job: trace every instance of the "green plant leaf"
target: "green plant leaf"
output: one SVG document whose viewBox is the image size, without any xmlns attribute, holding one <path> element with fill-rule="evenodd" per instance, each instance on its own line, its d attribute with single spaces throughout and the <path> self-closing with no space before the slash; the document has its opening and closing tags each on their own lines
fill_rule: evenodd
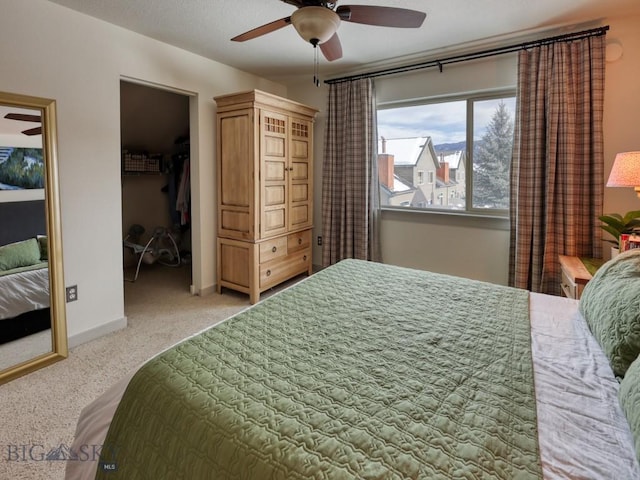
<svg viewBox="0 0 640 480">
<path fill-rule="evenodd" d="M 631 211 L 625 214 L 625 215 L 622 220 L 626 224 L 628 224 L 633 221 L 640 221 L 640 210 L 635 210 L 637 211 Z"/>
<path fill-rule="evenodd" d="M 615 238 L 619 240 L 621 234 L 620 230 L 613 227 L 609 225 L 602 225 L 601 228 L 610 234 Z"/>
<path fill-rule="evenodd" d="M 630 210 L 632 211 L 626 213 L 623 218 L 622 220 L 624 223 L 628 223 L 633 220 L 636 219 L 640 219 L 640 210 Z"/>
<path fill-rule="evenodd" d="M 621 216 L 613 214 L 611 215 L 604 215 L 599 217 L 600 220 L 610 227 L 615 229 L 620 232 L 621 232 L 627 227 Z"/>
<path fill-rule="evenodd" d="M 599 226 L 605 231 L 615 238 L 615 241 L 606 239 L 604 240 L 617 245 L 618 245 L 621 234 L 632 233 L 635 231 L 640 231 L 640 210 L 636 210 L 628 212 L 623 216 L 617 213 L 602 215 L 598 217 L 604 224 Z"/>
<path fill-rule="evenodd" d="M 611 214 L 606 214 L 599 217 L 601 220 L 605 221 L 605 219 L 609 219 L 613 220 L 616 219 L 621 222 L 623 221 L 623 216 L 617 213 L 613 213 Z"/>
</svg>

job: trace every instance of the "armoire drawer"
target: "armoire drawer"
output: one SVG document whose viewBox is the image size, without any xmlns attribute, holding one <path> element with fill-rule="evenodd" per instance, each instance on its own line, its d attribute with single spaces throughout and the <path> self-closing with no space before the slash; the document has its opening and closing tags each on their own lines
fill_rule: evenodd
<svg viewBox="0 0 640 480">
<path fill-rule="evenodd" d="M 287 250 L 289 254 L 301 250 L 309 248 L 311 244 L 311 229 L 303 231 L 294 233 L 288 235 L 287 240 Z"/>
<path fill-rule="evenodd" d="M 260 264 L 262 264 L 287 255 L 287 237 L 283 236 L 284 237 L 280 237 L 260 243 L 259 248 L 259 260 Z"/>
<path fill-rule="evenodd" d="M 309 262 L 311 258 L 311 250 L 307 249 L 288 255 L 281 259 L 274 260 L 266 264 L 260 264 L 259 284 L 261 289 L 276 285 L 300 273 L 306 272 L 309 267 Z"/>
</svg>

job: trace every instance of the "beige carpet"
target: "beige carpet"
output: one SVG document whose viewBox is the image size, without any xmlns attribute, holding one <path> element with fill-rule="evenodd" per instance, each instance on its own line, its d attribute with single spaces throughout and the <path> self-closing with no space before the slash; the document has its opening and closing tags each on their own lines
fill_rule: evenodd
<svg viewBox="0 0 640 480">
<path fill-rule="evenodd" d="M 0 387 L 0 479 L 23 479 L 56 480 L 64 478 L 64 462 L 43 460 L 49 449 L 71 445 L 77 420 L 82 408 L 98 396 L 125 374 L 158 352 L 186 337 L 220 321 L 249 306 L 248 296 L 225 290 L 224 295 L 213 294 L 203 297 L 193 296 L 189 294 L 190 273 L 188 267 L 172 268 L 153 265 L 142 271 L 136 284 L 125 282 L 125 311 L 129 324 L 127 328 L 75 348 L 71 351 L 68 359 L 8 383 Z"/>
</svg>

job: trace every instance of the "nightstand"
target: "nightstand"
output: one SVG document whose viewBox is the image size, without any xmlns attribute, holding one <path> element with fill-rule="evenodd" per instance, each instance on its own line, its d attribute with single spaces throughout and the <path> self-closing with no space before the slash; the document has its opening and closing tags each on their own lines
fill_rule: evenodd
<svg viewBox="0 0 640 480">
<path fill-rule="evenodd" d="M 561 287 L 565 296 L 569 298 L 579 299 L 586 284 L 592 279 L 592 275 L 587 268 L 585 263 L 596 269 L 604 262 L 598 259 L 582 259 L 578 257 L 572 256 L 559 255 L 559 260 L 561 268 Z"/>
</svg>

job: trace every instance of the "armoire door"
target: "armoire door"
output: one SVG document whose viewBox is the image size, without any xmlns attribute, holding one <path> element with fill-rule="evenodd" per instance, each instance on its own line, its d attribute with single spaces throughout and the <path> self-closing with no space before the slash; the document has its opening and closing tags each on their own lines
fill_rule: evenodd
<svg viewBox="0 0 640 480">
<path fill-rule="evenodd" d="M 288 227 L 289 231 L 297 230 L 311 227 L 313 219 L 312 204 L 313 193 L 312 188 L 313 167 L 312 162 L 312 122 L 297 118 L 290 118 L 289 165 L 288 190 L 289 205 L 288 212 Z"/>
<path fill-rule="evenodd" d="M 253 183 L 254 161 L 253 109 L 245 109 L 232 112 L 227 112 L 218 116 L 218 131 L 219 157 L 217 174 L 220 181 L 220 187 L 218 191 L 218 234 L 225 237 L 243 239 L 254 239 L 254 211 L 255 205 Z"/>
<path fill-rule="evenodd" d="M 288 116 L 261 109 L 260 118 L 260 159 L 261 165 L 260 180 L 261 202 L 261 225 L 260 230 L 261 238 L 267 238 L 288 232 L 287 203 L 287 180 L 290 174 L 287 153 L 287 130 Z"/>
</svg>

